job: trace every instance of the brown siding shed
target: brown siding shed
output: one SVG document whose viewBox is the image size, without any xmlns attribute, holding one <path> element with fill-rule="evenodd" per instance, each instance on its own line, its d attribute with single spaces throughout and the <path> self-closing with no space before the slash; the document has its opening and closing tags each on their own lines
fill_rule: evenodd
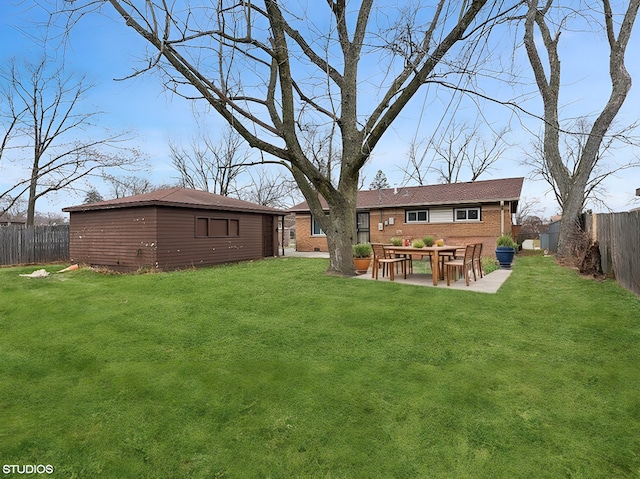
<svg viewBox="0 0 640 479">
<path fill-rule="evenodd" d="M 278 255 L 277 218 L 284 215 L 284 211 L 210 193 L 182 188 L 173 188 L 142 195 L 65 208 L 70 214 L 70 254 L 72 261 L 122 271 L 133 271 L 143 268 L 170 270 L 194 266 L 202 266 L 256 259 Z"/>
</svg>

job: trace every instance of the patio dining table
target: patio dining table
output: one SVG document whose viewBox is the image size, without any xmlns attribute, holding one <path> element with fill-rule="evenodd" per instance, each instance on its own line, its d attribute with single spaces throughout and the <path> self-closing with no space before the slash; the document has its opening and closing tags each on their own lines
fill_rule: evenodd
<svg viewBox="0 0 640 479">
<path fill-rule="evenodd" d="M 444 245 L 442 246 L 426 246 L 422 248 L 418 248 L 411 246 L 384 246 L 385 250 L 395 254 L 412 255 L 420 255 L 422 256 L 429 255 L 431 259 L 431 268 L 433 280 L 433 285 L 437 287 L 438 280 L 440 275 L 439 266 L 439 258 L 441 253 L 455 253 L 462 246 L 448 245 Z"/>
</svg>

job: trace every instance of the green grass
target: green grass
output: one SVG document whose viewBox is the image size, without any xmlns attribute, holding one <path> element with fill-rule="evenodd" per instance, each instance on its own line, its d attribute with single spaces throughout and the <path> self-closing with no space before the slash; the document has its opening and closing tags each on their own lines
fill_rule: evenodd
<svg viewBox="0 0 640 479">
<path fill-rule="evenodd" d="M 544 257 L 519 257 L 508 280 L 496 295 L 326 276 L 327 260 L 289 258 L 162 274 L 106 275 L 83 270 L 36 280 L 17 276 L 38 268 L 0 268 L 0 464 L 53 464 L 58 478 L 575 478 L 640 478 L 640 300 L 611 281 L 588 281 Z"/>
</svg>

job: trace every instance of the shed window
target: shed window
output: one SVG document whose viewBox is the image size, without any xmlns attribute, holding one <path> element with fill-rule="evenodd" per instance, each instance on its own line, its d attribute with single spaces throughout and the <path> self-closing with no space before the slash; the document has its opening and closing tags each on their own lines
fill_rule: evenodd
<svg viewBox="0 0 640 479">
<path fill-rule="evenodd" d="M 208 218 L 196 218 L 196 235 L 197 237 L 208 236 Z"/>
<path fill-rule="evenodd" d="M 230 219 L 229 222 L 229 236 L 239 236 L 239 220 L 235 219 Z"/>
<path fill-rule="evenodd" d="M 238 219 L 218 218 L 196 217 L 196 237 L 218 237 L 239 236 L 240 230 Z"/>
<path fill-rule="evenodd" d="M 228 220 L 226 219 L 210 218 L 210 236 L 228 236 L 229 234 L 228 224 Z"/>
</svg>

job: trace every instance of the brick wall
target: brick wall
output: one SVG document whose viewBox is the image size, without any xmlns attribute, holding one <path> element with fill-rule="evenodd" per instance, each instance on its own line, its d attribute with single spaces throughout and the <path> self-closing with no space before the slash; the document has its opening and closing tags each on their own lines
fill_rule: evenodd
<svg viewBox="0 0 640 479">
<path fill-rule="evenodd" d="M 325 236 L 311 236 L 312 227 L 310 214 L 302 214 L 296 213 L 296 250 L 305 252 L 316 251 L 328 252 L 328 246 Z"/>
</svg>

